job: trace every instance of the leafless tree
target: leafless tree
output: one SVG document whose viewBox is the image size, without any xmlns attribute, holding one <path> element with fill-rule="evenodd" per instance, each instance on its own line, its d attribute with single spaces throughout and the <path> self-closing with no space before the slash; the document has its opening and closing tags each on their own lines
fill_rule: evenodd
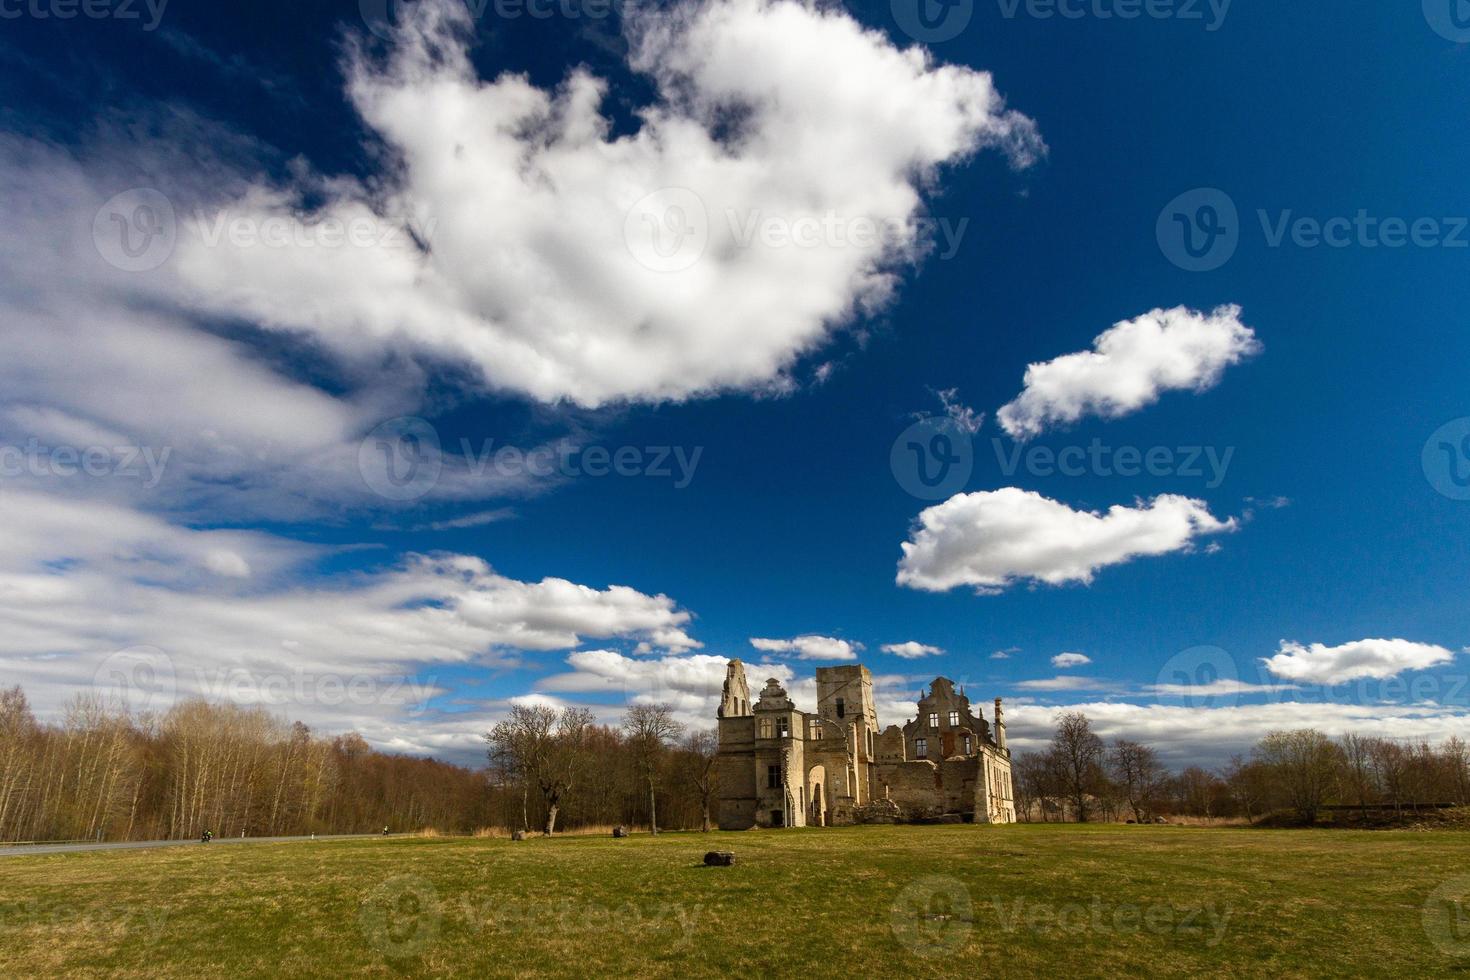
<svg viewBox="0 0 1470 980">
<path fill-rule="evenodd" d="M 1255 756 L 1267 769 L 1289 805 L 1304 822 L 1312 823 L 1332 789 L 1340 758 L 1340 750 L 1326 735 L 1314 729 L 1270 731 L 1255 747 Z"/>
<path fill-rule="evenodd" d="M 1153 748 L 1134 741 L 1119 738 L 1108 753 L 1108 765 L 1113 779 L 1122 793 L 1137 822 L 1142 823 L 1150 816 L 1155 798 L 1167 774 Z"/>
<path fill-rule="evenodd" d="M 1082 712 L 1067 712 L 1060 718 L 1051 746 L 1051 753 L 1060 771 L 1064 790 L 1072 805 L 1078 822 L 1086 822 L 1089 812 L 1089 799 L 1095 796 L 1104 778 L 1102 766 L 1104 747 L 1102 740 L 1091 730 L 1090 723 Z"/>
<path fill-rule="evenodd" d="M 534 783 L 540 793 L 546 816 L 543 830 L 548 836 L 554 833 L 559 812 L 565 798 L 577 784 L 587 765 L 587 733 L 595 721 L 589 710 L 569 707 L 561 709 L 534 704 L 512 706 L 510 716 L 499 723 L 485 736 L 491 747 L 491 753 L 519 773 L 527 786 Z"/>
<path fill-rule="evenodd" d="M 623 730 L 648 791 L 650 826 L 652 833 L 657 834 L 656 795 L 658 773 L 663 756 L 670 743 L 683 732 L 683 725 L 674 719 L 672 704 L 661 703 L 629 706 L 624 718 Z"/>
<path fill-rule="evenodd" d="M 708 832 L 711 828 L 710 803 L 716 788 L 718 737 L 711 729 L 700 729 L 690 732 L 686 737 L 683 744 L 687 777 L 699 794 L 701 813 L 701 832 Z"/>
</svg>

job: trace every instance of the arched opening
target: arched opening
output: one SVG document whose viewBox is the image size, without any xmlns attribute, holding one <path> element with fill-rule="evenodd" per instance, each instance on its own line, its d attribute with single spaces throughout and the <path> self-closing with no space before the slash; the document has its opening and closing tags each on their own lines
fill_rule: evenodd
<svg viewBox="0 0 1470 980">
<path fill-rule="evenodd" d="M 826 826 L 828 822 L 825 806 L 826 800 L 825 786 L 826 782 L 825 766 L 816 765 L 808 773 L 808 784 L 810 788 L 810 801 L 807 826 Z"/>
</svg>

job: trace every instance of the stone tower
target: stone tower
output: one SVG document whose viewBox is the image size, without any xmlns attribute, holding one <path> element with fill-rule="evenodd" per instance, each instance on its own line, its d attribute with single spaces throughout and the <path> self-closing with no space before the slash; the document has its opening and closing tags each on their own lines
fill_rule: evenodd
<svg viewBox="0 0 1470 980">
<path fill-rule="evenodd" d="M 875 738 L 878 728 L 871 673 L 864 665 L 817 668 L 817 716 L 826 735 L 826 775 L 831 803 L 835 809 L 845 809 L 865 804 L 872 799 L 870 769 L 875 756 Z"/>
<path fill-rule="evenodd" d="M 749 689 L 742 662 L 737 658 L 729 661 L 727 665 L 727 675 L 723 685 L 722 698 L 717 717 L 724 718 L 746 717 L 752 714 Z"/>
<path fill-rule="evenodd" d="M 994 701 L 995 715 L 994 730 L 994 737 L 997 748 L 1001 750 L 1006 750 L 1006 732 L 1003 718 L 1002 699 L 998 696 Z"/>
</svg>

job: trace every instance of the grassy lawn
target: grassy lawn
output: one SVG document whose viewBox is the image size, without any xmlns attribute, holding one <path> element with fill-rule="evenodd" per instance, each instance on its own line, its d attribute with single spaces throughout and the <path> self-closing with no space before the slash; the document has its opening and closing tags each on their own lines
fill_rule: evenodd
<svg viewBox="0 0 1470 980">
<path fill-rule="evenodd" d="M 1250 830 L 1136 826 L 958 826 L 853 828 L 543 840 L 404 839 L 169 848 L 0 859 L 0 976 L 142 974 L 154 977 L 404 975 L 771 975 L 1052 976 L 1230 974 L 1239 975 L 1470 975 L 1470 920 L 1440 899 L 1470 903 L 1470 833 Z M 701 855 L 714 848 L 734 850 L 733 868 L 704 868 Z"/>
</svg>

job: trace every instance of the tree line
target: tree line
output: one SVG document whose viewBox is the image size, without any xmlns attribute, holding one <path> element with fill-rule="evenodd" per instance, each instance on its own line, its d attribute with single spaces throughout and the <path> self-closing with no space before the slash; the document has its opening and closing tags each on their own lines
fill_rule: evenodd
<svg viewBox="0 0 1470 980">
<path fill-rule="evenodd" d="M 555 829 L 622 824 L 708 827 L 715 743 L 712 731 L 684 732 L 667 705 L 634 705 L 620 726 L 596 725 L 585 710 L 519 706 L 487 735 L 487 763 L 479 768 L 375 751 L 357 732 L 327 738 L 258 708 L 193 700 L 181 702 L 162 714 L 136 713 L 91 694 L 74 697 L 54 723 L 38 722 L 21 688 L 0 689 L 0 841 L 190 839 L 208 830 L 219 836 L 269 836 L 426 830 L 463 834 L 499 829 Z"/>
<path fill-rule="evenodd" d="M 1248 755 L 1236 755 L 1219 771 L 1192 766 L 1175 773 L 1166 768 L 1155 749 L 1134 740 L 1118 739 L 1109 744 L 1094 733 L 1084 713 L 1072 712 L 1060 716 L 1051 742 L 1044 750 L 1017 756 L 1012 767 L 1018 814 L 1025 820 L 1131 820 L 1142 823 L 1169 816 L 1257 818 L 1280 811 L 1309 824 L 1327 807 L 1401 810 L 1427 804 L 1470 805 L 1470 744 L 1454 735 L 1436 746 L 1425 740 L 1409 742 L 1351 733 L 1335 740 L 1315 729 L 1273 730 L 1257 742 Z"/>
</svg>

